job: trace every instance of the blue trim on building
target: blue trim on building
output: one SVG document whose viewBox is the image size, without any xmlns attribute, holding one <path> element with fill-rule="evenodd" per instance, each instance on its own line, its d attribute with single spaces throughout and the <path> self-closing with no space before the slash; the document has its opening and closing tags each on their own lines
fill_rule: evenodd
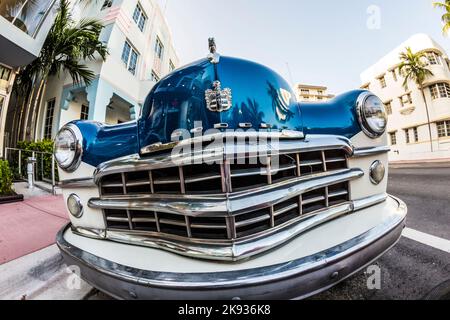
<svg viewBox="0 0 450 320">
<path fill-rule="evenodd" d="M 61 95 L 60 104 L 60 108 L 57 117 L 58 117 L 57 124 L 60 127 L 65 124 L 60 123 L 61 119 L 61 112 L 64 110 L 68 110 L 75 94 L 83 91 L 86 93 L 89 104 L 89 115 L 88 119 L 92 121 L 97 121 L 104 122 L 106 114 L 106 109 L 114 94 L 130 104 L 130 120 L 136 120 L 136 111 L 139 104 L 122 91 L 108 82 L 98 76 L 91 82 L 90 86 L 80 85 L 69 85 L 64 87 Z"/>
</svg>

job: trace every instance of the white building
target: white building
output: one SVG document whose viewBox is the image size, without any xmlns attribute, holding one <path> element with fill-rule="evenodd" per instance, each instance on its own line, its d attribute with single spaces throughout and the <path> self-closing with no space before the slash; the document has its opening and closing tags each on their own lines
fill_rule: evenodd
<svg viewBox="0 0 450 320">
<path fill-rule="evenodd" d="M 144 100 L 156 82 L 178 66 L 179 61 L 172 42 L 172 37 L 166 21 L 156 0 L 108 0 L 106 1 L 92 1 L 87 5 L 79 4 L 74 7 L 74 18 L 94 17 L 101 20 L 105 26 L 101 34 L 101 40 L 107 44 L 109 54 L 105 62 L 101 60 L 86 62 L 89 68 L 95 72 L 96 77 L 90 86 L 74 86 L 70 76 L 50 79 L 43 100 L 43 104 L 39 109 L 37 128 L 35 135 L 36 140 L 53 138 L 61 127 L 71 121 L 80 119 L 87 120 L 93 120 L 110 124 L 116 124 L 137 119 Z"/>
<path fill-rule="evenodd" d="M 321 102 L 328 101 L 336 96 L 327 93 L 328 88 L 324 86 L 309 85 L 303 84 L 298 84 L 294 87 L 296 92 L 298 101 L 305 102 Z"/>
<path fill-rule="evenodd" d="M 379 96 L 385 103 L 389 116 L 388 130 L 391 144 L 390 161 L 413 161 L 443 159 L 450 158 L 450 78 L 449 59 L 443 48 L 427 35 L 423 34 L 416 34 L 361 74 L 362 88 L 368 89 Z M 399 55 L 406 51 L 406 47 L 410 47 L 413 52 L 425 52 L 429 69 L 434 75 L 426 79 L 424 94 L 428 105 L 432 138 L 430 143 L 430 138 L 427 113 L 422 93 L 414 82 L 408 83 L 408 90 L 403 87 L 404 78 L 399 71 L 400 60 Z M 433 152 L 431 152 L 431 143 L 433 147 Z"/>
<path fill-rule="evenodd" d="M 5 132 L 6 120 L 9 112 L 8 108 L 12 86 L 14 82 L 16 72 L 19 68 L 28 64 L 37 58 L 52 24 L 54 17 L 55 0 L 41 0 L 37 1 L 25 0 L 2 0 L 0 3 L 0 159 L 3 155 L 4 149 L 4 142 L 9 140 L 9 133 Z"/>
</svg>

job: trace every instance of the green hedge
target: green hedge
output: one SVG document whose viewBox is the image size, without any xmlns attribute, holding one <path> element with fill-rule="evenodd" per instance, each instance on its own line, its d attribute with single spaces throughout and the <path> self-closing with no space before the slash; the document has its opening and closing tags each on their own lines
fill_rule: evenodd
<svg viewBox="0 0 450 320">
<path fill-rule="evenodd" d="M 51 140 L 42 140 L 44 141 L 35 142 L 21 141 L 17 143 L 17 148 L 21 149 L 26 151 L 22 153 L 21 159 L 22 175 L 25 176 L 27 168 L 27 159 L 32 156 L 32 151 L 40 152 L 44 152 L 49 154 L 36 154 L 36 158 L 37 160 L 36 164 L 37 180 L 41 180 L 42 165 L 43 166 L 44 178 L 51 180 L 52 158 L 53 148 L 54 142 Z M 18 160 L 13 166 L 14 170 L 13 172 L 15 178 L 21 178 L 18 174 Z M 55 164 L 55 171 L 56 181 L 58 181 L 58 174 L 57 169 Z"/>
<path fill-rule="evenodd" d="M 13 192 L 13 177 L 9 164 L 10 163 L 6 160 L 0 160 L 0 195 L 11 195 Z"/>
</svg>

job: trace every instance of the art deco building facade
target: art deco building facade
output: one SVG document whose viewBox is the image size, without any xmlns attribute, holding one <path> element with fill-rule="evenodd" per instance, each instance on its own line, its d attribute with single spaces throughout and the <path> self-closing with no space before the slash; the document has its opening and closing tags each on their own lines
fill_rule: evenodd
<svg viewBox="0 0 450 320">
<path fill-rule="evenodd" d="M 388 129 L 391 147 L 390 158 L 392 162 L 403 161 L 440 160 L 450 158 L 450 68 L 448 55 L 441 46 L 428 36 L 424 34 L 418 34 L 409 39 L 361 74 L 362 88 L 369 89 L 380 97 L 385 104 L 389 115 Z M 406 50 L 409 46 L 413 52 L 425 52 L 425 61 L 429 70 L 434 74 L 427 78 L 424 87 L 424 96 L 414 82 L 409 82 L 407 88 L 403 87 L 404 79 L 398 68 L 401 62 L 399 55 Z M 425 98 L 428 106 L 431 130 L 431 140 L 429 131 L 427 111 L 424 100 Z"/>
</svg>

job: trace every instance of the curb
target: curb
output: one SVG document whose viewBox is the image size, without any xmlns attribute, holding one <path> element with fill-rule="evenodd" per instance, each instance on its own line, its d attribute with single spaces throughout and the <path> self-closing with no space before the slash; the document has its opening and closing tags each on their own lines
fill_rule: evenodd
<svg viewBox="0 0 450 320">
<path fill-rule="evenodd" d="M 2 265 L 0 265 L 0 272 L 1 276 L 0 285 L 0 300 L 79 300 L 83 299 L 91 292 L 93 288 L 68 269 L 63 260 L 56 245 L 54 245 Z"/>
</svg>

